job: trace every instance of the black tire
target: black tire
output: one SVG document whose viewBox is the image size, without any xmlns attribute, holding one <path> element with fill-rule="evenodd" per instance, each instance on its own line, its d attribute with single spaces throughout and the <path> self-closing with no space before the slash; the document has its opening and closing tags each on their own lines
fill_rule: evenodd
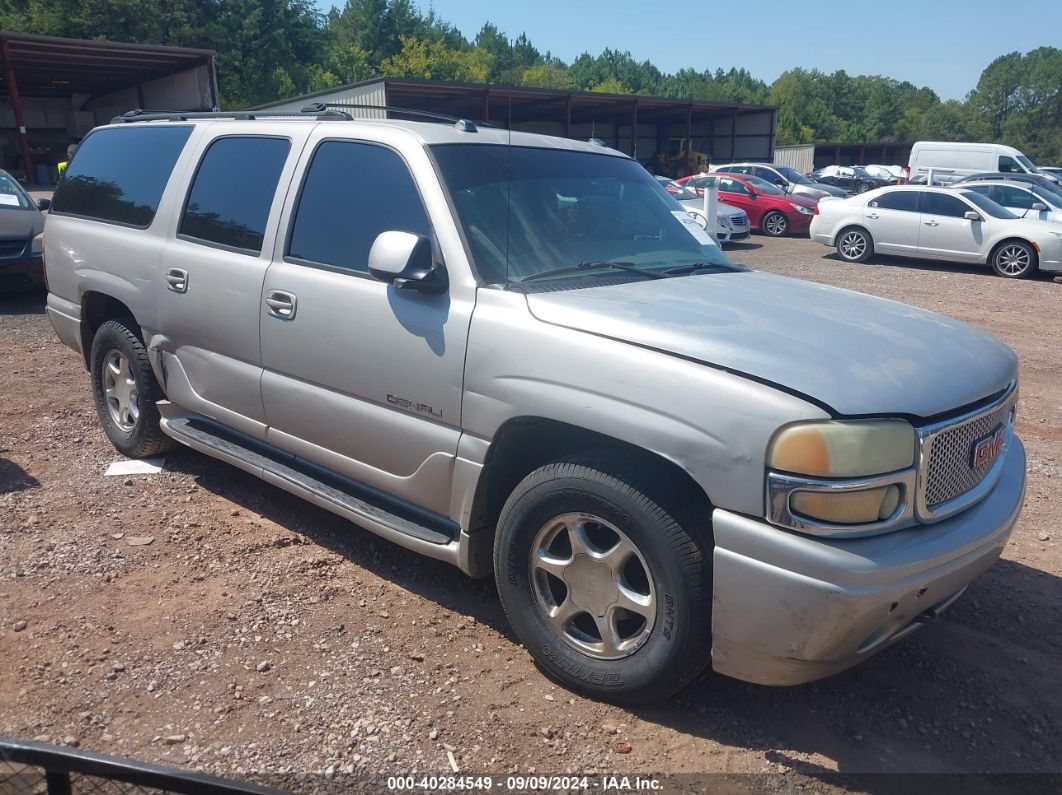
<svg viewBox="0 0 1062 795">
<path fill-rule="evenodd" d="M 94 335 L 90 357 L 90 368 L 93 394 L 98 416 L 106 434 L 116 449 L 130 458 L 142 458 L 154 456 L 172 447 L 173 441 L 162 433 L 159 424 L 160 417 L 156 401 L 165 398 L 151 368 L 146 349 L 131 319 L 117 319 L 103 323 Z M 124 357 L 135 388 L 136 415 L 128 428 L 122 426 L 113 414 L 106 391 L 104 369 L 109 356 L 116 353 Z"/>
<path fill-rule="evenodd" d="M 847 262 L 858 263 L 866 261 L 873 253 L 873 240 L 871 234 L 865 229 L 861 227 L 848 227 L 839 232 L 836 238 L 836 248 L 839 256 Z"/>
<path fill-rule="evenodd" d="M 783 237 L 789 234 L 789 223 L 784 214 L 775 210 L 766 213 L 761 221 L 761 231 L 765 234 L 772 237 Z"/>
<path fill-rule="evenodd" d="M 500 515 L 494 553 L 496 578 L 503 608 L 518 638 L 530 651 L 539 667 L 562 686 L 598 699 L 619 703 L 649 702 L 666 697 L 690 683 L 710 661 L 711 561 L 711 535 L 706 511 L 693 511 L 690 499 L 669 492 L 666 478 L 649 476 L 642 470 L 619 466 L 604 456 L 581 455 L 546 465 L 529 474 L 512 492 Z M 590 610 L 572 618 L 566 630 L 558 630 L 547 618 L 546 606 L 540 601 L 540 580 L 532 582 L 532 545 L 559 516 L 588 513 L 620 529 L 634 546 L 649 575 L 651 600 L 645 609 L 655 623 L 644 625 L 645 639 L 619 659 L 600 659 L 573 646 L 570 639 L 578 621 L 595 621 Z M 564 580 L 554 580 L 570 596 Z M 570 561 L 580 558 L 568 550 Z"/>
<path fill-rule="evenodd" d="M 1002 277 L 1012 279 L 1026 278 L 1035 273 L 1038 268 L 1038 260 L 1036 251 L 1028 243 L 1018 240 L 1005 240 L 994 249 L 990 258 L 991 267 L 996 274 Z"/>
<path fill-rule="evenodd" d="M 871 189 L 871 184 L 864 182 L 857 183 L 854 193 L 861 194 L 866 192 Z"/>
</svg>

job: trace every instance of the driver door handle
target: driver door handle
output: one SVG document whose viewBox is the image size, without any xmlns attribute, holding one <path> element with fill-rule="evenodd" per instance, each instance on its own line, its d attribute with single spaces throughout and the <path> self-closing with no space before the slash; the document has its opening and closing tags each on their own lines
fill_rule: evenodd
<svg viewBox="0 0 1062 795">
<path fill-rule="evenodd" d="M 165 277 L 169 290 L 178 293 L 186 293 L 188 288 L 188 272 L 180 268 L 170 268 L 167 272 Z"/>
<path fill-rule="evenodd" d="M 283 320 L 292 320 L 296 313 L 297 303 L 297 299 L 295 295 L 286 291 L 276 290 L 268 291 L 264 300 L 268 313 L 273 316 Z"/>
<path fill-rule="evenodd" d="M 939 222 L 934 220 L 923 222 L 926 224 L 925 225 L 933 227 L 939 226 Z"/>
<path fill-rule="evenodd" d="M 880 216 L 876 213 L 869 213 L 865 216 L 869 219 L 876 219 Z"/>
</svg>

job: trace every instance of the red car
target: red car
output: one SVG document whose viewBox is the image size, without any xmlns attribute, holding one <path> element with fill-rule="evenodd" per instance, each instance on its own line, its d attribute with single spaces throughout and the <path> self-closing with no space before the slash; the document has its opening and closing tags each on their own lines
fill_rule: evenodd
<svg viewBox="0 0 1062 795">
<path fill-rule="evenodd" d="M 719 200 L 746 211 L 753 229 L 759 228 L 766 235 L 777 237 L 793 234 L 807 233 L 817 206 L 817 201 L 789 194 L 780 188 L 758 177 L 748 175 L 727 173 L 712 173 L 686 177 L 675 181 L 696 191 L 702 197 L 705 189 L 718 179 Z"/>
</svg>

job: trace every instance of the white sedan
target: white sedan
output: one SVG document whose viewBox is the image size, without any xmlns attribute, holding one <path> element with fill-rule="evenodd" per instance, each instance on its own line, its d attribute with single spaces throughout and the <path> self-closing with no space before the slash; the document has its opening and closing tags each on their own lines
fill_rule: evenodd
<svg viewBox="0 0 1062 795">
<path fill-rule="evenodd" d="M 842 200 L 822 200 L 810 227 L 810 238 L 828 246 L 835 247 L 843 260 L 861 263 L 874 253 L 967 263 L 988 263 L 999 276 L 1014 278 L 1029 276 L 1037 270 L 1062 272 L 1062 226 L 1049 222 L 1020 218 L 987 197 L 970 190 L 915 186 L 889 186 Z"/>
</svg>

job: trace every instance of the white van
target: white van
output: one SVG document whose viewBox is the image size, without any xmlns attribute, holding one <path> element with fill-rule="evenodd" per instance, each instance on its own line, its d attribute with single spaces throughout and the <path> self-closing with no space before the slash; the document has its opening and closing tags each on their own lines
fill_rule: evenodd
<svg viewBox="0 0 1062 795">
<path fill-rule="evenodd" d="M 1021 152 L 1015 148 L 999 144 L 948 142 L 916 142 L 912 147 L 907 174 L 909 181 L 919 176 L 926 177 L 932 168 L 934 184 L 947 184 L 972 174 L 990 172 L 1040 173 L 1034 164 Z"/>
</svg>

